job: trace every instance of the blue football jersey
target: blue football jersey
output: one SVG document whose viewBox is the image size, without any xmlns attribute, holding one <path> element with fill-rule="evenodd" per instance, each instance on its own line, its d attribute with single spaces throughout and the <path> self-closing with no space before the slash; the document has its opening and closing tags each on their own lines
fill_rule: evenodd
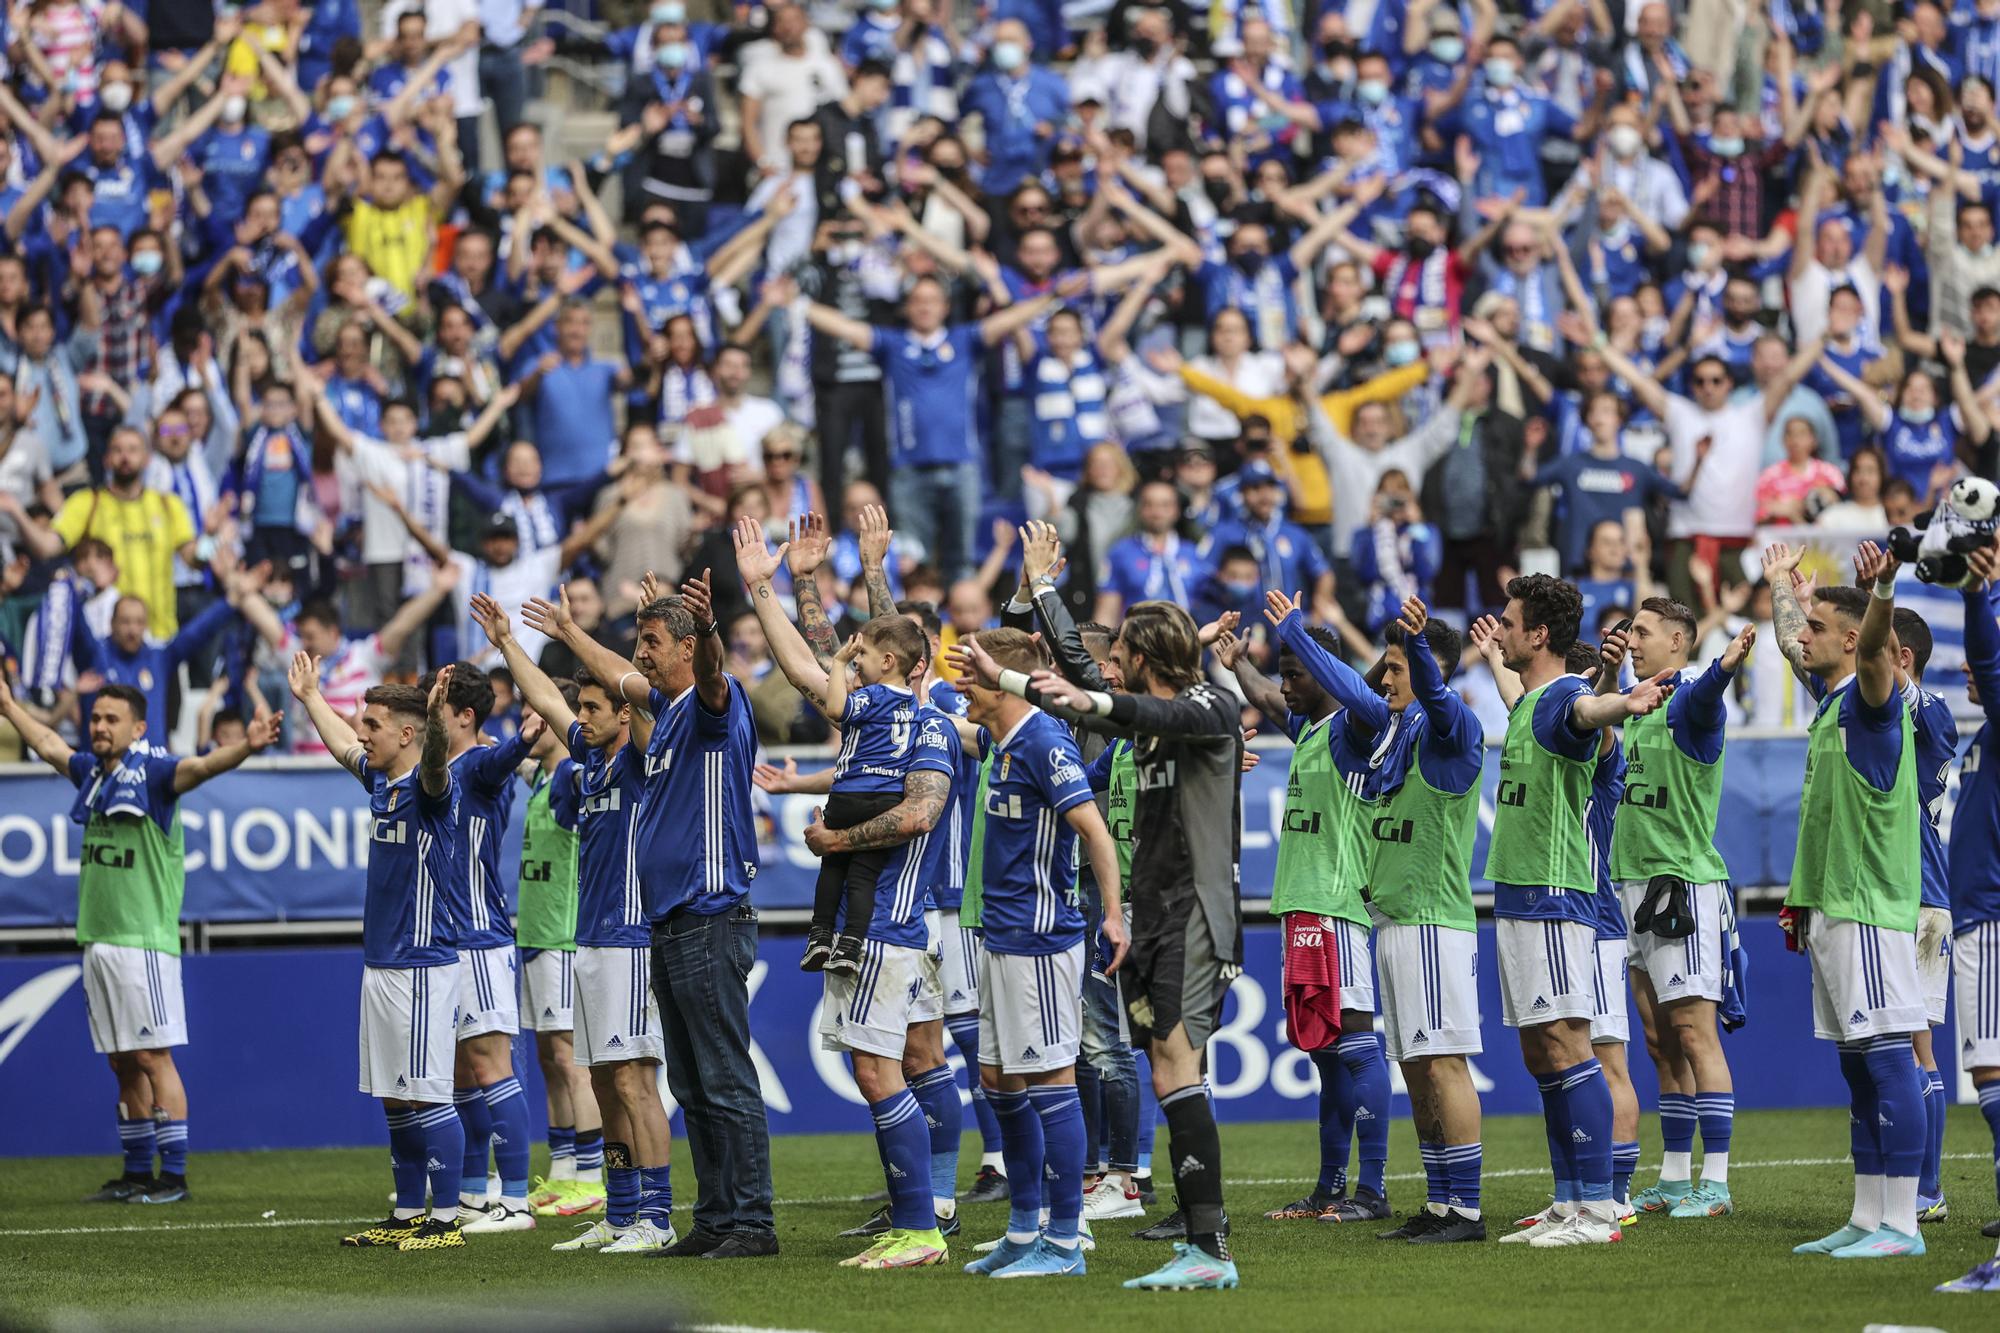
<svg viewBox="0 0 2000 1333">
<path fill-rule="evenodd" d="M 1916 750 L 1916 765 L 1922 820 L 1920 827 L 1921 861 L 1921 905 L 1949 910 L 1951 903 L 1948 859 L 1940 827 L 1948 778 L 1958 747 L 1957 727 L 1949 705 L 1939 696 L 1913 683 L 1903 694 L 1911 709 Z"/>
<path fill-rule="evenodd" d="M 916 718 L 920 703 L 909 688 L 883 683 L 861 686 L 847 695 L 845 710 L 836 721 L 842 731 L 842 742 L 834 767 L 834 793 L 900 794 L 916 728 Z"/>
<path fill-rule="evenodd" d="M 419 767 L 394 780 L 364 762 L 358 775 L 370 794 L 370 838 L 364 911 L 364 963 L 383 968 L 428 967 L 457 961 L 460 927 L 453 897 L 446 886 L 465 883 L 458 820 L 460 793 L 456 775 L 450 773 L 446 791 L 434 797 L 423 789 Z"/>
<path fill-rule="evenodd" d="M 962 905 L 966 872 L 970 855 L 972 823 L 981 767 L 978 755 L 967 750 L 961 742 L 950 804 L 932 838 L 942 840 L 941 870 L 931 881 L 932 906 L 955 913 Z M 931 685 L 927 699 L 931 707 L 951 717 L 964 718 L 967 712 L 967 699 L 951 685 L 940 680 Z"/>
<path fill-rule="evenodd" d="M 73 823 L 87 827 L 93 816 L 129 816 L 150 819 L 163 831 L 171 831 L 179 798 L 172 788 L 179 761 L 172 754 L 141 739 L 126 750 L 108 773 L 96 756 L 85 750 L 73 751 L 69 763 L 69 778 L 79 790 L 69 812 Z"/>
<path fill-rule="evenodd" d="M 989 746 L 994 756 L 985 803 L 982 855 L 982 920 L 985 948 L 1003 954 L 1043 955 L 1061 952 L 1082 941 L 1085 929 L 1076 894 L 1076 836 L 1064 817 L 1067 811 L 1093 798 L 1080 753 L 1068 728 L 1051 716 L 1037 711 L 1022 720 L 1005 738 Z"/>
<path fill-rule="evenodd" d="M 1961 934 L 1985 922 L 2000 920 L 2000 766 L 1992 762 L 2000 737 L 1995 725 L 2000 719 L 2000 629 L 1984 589 L 1965 590 L 1965 656 L 1984 717 L 1962 760 L 1958 799 L 1954 809 L 1949 861 L 1954 934 Z"/>
<path fill-rule="evenodd" d="M 728 677 L 728 703 L 721 714 L 710 710 L 693 685 L 673 699 L 652 690 L 647 705 L 657 719 L 645 753 L 646 788 L 637 824 L 639 874 L 648 920 L 655 923 L 682 906 L 702 916 L 732 910 L 747 894 L 758 869 L 756 827 L 750 780 L 758 749 L 750 701 L 740 681 Z"/>
<path fill-rule="evenodd" d="M 1628 930 L 1621 902 L 1609 875 L 1608 862 L 1616 813 L 1624 798 L 1627 768 L 1621 742 L 1614 738 L 1611 749 L 1601 754 L 1594 769 L 1591 793 L 1586 804 L 1585 822 L 1596 886 L 1596 932 L 1598 940 L 1627 938 Z"/>
<path fill-rule="evenodd" d="M 572 723 L 567 739 L 571 755 L 578 762 L 578 901 L 576 943 L 591 947 L 635 947 L 649 944 L 650 931 L 640 886 L 635 849 L 639 813 L 645 789 L 644 756 L 629 742 L 607 759 L 604 751 L 586 745 L 581 724 Z"/>
<path fill-rule="evenodd" d="M 515 936 L 506 879 L 500 873 L 500 852 L 512 814 L 515 774 L 532 747 L 518 734 L 493 746 L 473 746 L 450 763 L 459 791 L 458 805 L 465 876 L 465 915 L 459 947 L 470 950 L 513 945 Z"/>
<path fill-rule="evenodd" d="M 876 882 L 873 917 L 864 933 L 867 939 L 921 950 L 928 943 L 924 912 L 931 904 L 929 889 L 941 867 L 945 840 L 941 825 L 891 849 Z M 926 706 L 919 709 L 914 719 L 916 736 L 906 760 L 906 773 L 934 772 L 954 781 L 962 749 L 955 728 L 943 714 Z M 839 921 L 840 929 L 848 929 L 843 919 Z"/>
</svg>

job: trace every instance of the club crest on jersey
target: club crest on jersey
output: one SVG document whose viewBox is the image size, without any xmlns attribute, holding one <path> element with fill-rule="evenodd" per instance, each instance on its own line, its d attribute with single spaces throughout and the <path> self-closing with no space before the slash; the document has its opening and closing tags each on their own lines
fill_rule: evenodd
<svg viewBox="0 0 2000 1333">
<path fill-rule="evenodd" d="M 1010 774 L 1012 753 L 1003 753 L 1001 757 L 1001 764 L 997 780 L 1005 782 Z"/>
<path fill-rule="evenodd" d="M 387 813 L 393 814 L 396 809 L 400 795 L 401 787 L 391 787 L 389 791 L 386 809 Z"/>
</svg>

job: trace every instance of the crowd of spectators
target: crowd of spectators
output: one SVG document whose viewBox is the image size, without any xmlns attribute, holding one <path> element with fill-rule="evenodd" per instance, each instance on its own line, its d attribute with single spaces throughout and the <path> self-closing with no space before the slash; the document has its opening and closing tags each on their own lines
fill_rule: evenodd
<svg viewBox="0 0 2000 1333">
<path fill-rule="evenodd" d="M 776 541 L 806 512 L 826 512 L 839 536 L 818 575 L 827 606 L 866 616 L 854 522 L 869 503 L 890 509 L 895 594 L 937 605 L 950 640 L 991 623 L 1015 586 L 1017 524 L 1051 518 L 1066 542 L 1065 595 L 1078 616 L 1112 624 L 1136 600 L 1169 597 L 1208 621 L 1234 610 L 1262 654 L 1262 590 L 1292 591 L 1358 660 L 1410 593 L 1457 619 L 1496 607 L 1513 572 L 1559 571 L 1585 589 L 1591 634 L 1659 589 L 1694 607 L 1717 638 L 1769 610 L 1750 552 L 1761 527 L 1875 536 L 1926 511 L 1962 469 L 1995 476 L 1999 401 L 2000 1 L 1327 0 L 1324 4 L 893 0 L 715 8 L 664 0 L 590 30 L 509 0 L 398 0 L 364 17 L 354 0 L 212 8 L 210 0 L 33 0 L 7 14 L 0 100 L 0 641 L 25 698 L 66 729 L 104 682 L 137 684 L 184 743 L 203 746 L 282 696 L 282 662 L 301 645 L 321 657 L 330 703 L 441 661 L 498 662 L 467 608 L 483 592 L 511 611 L 558 586 L 604 643 L 629 640 L 641 579 L 712 570 L 733 669 L 752 684 L 766 742 L 822 739 L 771 662 L 734 573 L 728 528 L 748 515 Z M 582 145 L 532 86 L 551 55 L 615 70 L 624 90 L 609 138 Z M 1731 701 L 1739 722 L 1793 726 L 1807 703 L 1771 652 Z M 1466 695 L 1493 721 L 1500 704 L 1470 663 Z"/>
</svg>

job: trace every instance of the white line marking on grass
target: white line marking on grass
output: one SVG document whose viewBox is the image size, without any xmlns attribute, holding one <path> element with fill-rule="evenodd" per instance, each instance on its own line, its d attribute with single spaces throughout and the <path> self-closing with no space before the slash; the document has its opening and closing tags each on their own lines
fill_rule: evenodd
<svg viewBox="0 0 2000 1333">
<path fill-rule="evenodd" d="M 371 1217 L 292 1219 L 179 1223 L 164 1221 L 156 1226 L 136 1225 L 23 1229 L 0 1229 L 0 1237 L 23 1237 L 160 1232 L 165 1231 L 212 1231 L 344 1226 L 379 1220 Z M 1840 1167 L 1851 1165 L 1851 1158 L 1795 1158 L 1758 1161 L 1731 1161 L 1731 1169 Z M 805 1197 L 774 1200 L 775 1206 L 803 1206 L 865 1202 L 867 1195 Z M 1291 1177 L 1227 1178 L 1226 1185 L 1250 1187 L 1312 1183 L 1316 1176 Z M 1484 1180 L 1546 1176 L 1548 1168 L 1539 1166 L 1483 1171 Z M 715 1333 L 793 1333 L 797 1331 L 757 1329 L 750 1326 L 704 1325 L 696 1327 Z M 1991 1153 L 1965 1152 L 1943 1154 L 1943 1160 L 1990 1160 Z M 1423 1172 L 1405 1172 L 1386 1175 L 1385 1181 L 1412 1181 L 1426 1179 Z"/>
</svg>

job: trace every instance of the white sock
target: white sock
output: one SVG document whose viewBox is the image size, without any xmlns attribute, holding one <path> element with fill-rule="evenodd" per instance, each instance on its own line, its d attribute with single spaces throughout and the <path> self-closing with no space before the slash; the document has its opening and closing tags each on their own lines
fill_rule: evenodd
<svg viewBox="0 0 2000 1333">
<path fill-rule="evenodd" d="M 1454 1205 L 1446 1208 L 1446 1214 L 1455 1213 L 1468 1220 L 1478 1221 L 1482 1216 L 1482 1210 L 1477 1208 L 1466 1208 L 1462 1206 Z"/>
<path fill-rule="evenodd" d="M 1916 1200 L 1918 1176 L 1905 1176 L 1885 1177 L 1883 1196 L 1883 1224 L 1911 1237 L 1919 1233 L 1916 1217 Z"/>
<path fill-rule="evenodd" d="M 393 1215 L 395 1219 L 405 1221 L 423 1216 L 423 1208 L 403 1208 L 399 1207 L 394 1210 Z"/>
<path fill-rule="evenodd" d="M 1080 1237 L 1059 1238 L 1055 1237 L 1045 1237 L 1051 1244 L 1066 1251 L 1076 1249 L 1080 1242 Z"/>
<path fill-rule="evenodd" d="M 1677 1182 L 1690 1180 L 1692 1172 L 1691 1162 L 1692 1156 L 1691 1152 L 1664 1152 L 1660 1172 L 1660 1180 Z"/>
<path fill-rule="evenodd" d="M 549 1181 L 567 1181 L 576 1179 L 577 1173 L 574 1157 L 566 1157 L 552 1161 Z"/>
<path fill-rule="evenodd" d="M 1726 1184 L 1728 1177 L 1728 1151 L 1704 1153 L 1701 1177 L 1703 1181 Z"/>
<path fill-rule="evenodd" d="M 934 1196 L 934 1214 L 940 1221 L 949 1220 L 955 1217 L 956 1206 L 955 1198 L 946 1196 Z"/>
<path fill-rule="evenodd" d="M 581 1183 L 601 1184 L 603 1179 L 603 1167 L 584 1169 L 572 1167 L 572 1179 Z"/>
<path fill-rule="evenodd" d="M 979 1163 L 982 1169 L 991 1168 L 1004 1174 L 1004 1162 L 1002 1152 L 983 1152 Z"/>
<path fill-rule="evenodd" d="M 1855 1179 L 1855 1198 L 1850 1220 L 1851 1225 L 1862 1231 L 1873 1232 L 1882 1225 L 1885 1196 L 1886 1177 L 1881 1175 L 1866 1175 L 1856 1174 Z"/>
<path fill-rule="evenodd" d="M 448 1223 L 457 1220 L 463 1208 L 462 1204 L 460 1207 L 448 1208 L 433 1208 L 431 1215 L 432 1220 Z"/>
<path fill-rule="evenodd" d="M 483 1193 L 477 1194 L 461 1191 L 459 1209 L 466 1211 L 475 1211 L 485 1207 L 488 1197 Z"/>
<path fill-rule="evenodd" d="M 1040 1233 L 1019 1232 L 1009 1229 L 1006 1233 L 1006 1239 L 1017 1245 L 1027 1245 L 1032 1244 L 1039 1238 Z"/>
</svg>

